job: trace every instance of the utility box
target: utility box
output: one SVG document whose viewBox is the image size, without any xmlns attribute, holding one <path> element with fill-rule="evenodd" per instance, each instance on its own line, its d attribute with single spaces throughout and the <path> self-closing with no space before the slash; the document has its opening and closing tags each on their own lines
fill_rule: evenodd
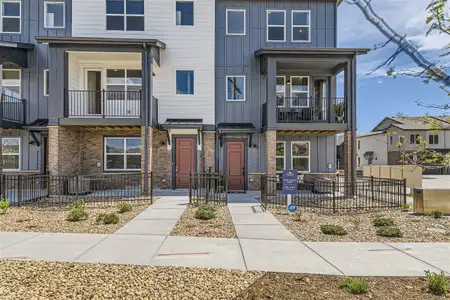
<svg viewBox="0 0 450 300">
<path fill-rule="evenodd" d="M 423 192 L 423 190 L 421 189 L 417 189 L 417 188 L 413 190 L 413 211 L 416 213 L 424 213 Z"/>
<path fill-rule="evenodd" d="M 415 213 L 430 214 L 434 211 L 439 211 L 445 214 L 450 214 L 450 189 L 429 189 L 417 188 L 413 190 L 413 207 Z"/>
</svg>

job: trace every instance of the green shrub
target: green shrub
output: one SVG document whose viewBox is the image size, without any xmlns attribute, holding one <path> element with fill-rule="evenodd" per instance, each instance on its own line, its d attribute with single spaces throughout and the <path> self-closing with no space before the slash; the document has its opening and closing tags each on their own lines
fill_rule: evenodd
<svg viewBox="0 0 450 300">
<path fill-rule="evenodd" d="M 377 229 L 377 234 L 378 236 L 387 237 L 402 237 L 403 235 L 403 234 L 399 228 L 394 226 L 385 226 Z"/>
<path fill-rule="evenodd" d="M 73 208 L 69 210 L 69 212 L 67 218 L 68 221 L 75 222 L 83 220 L 86 220 L 88 217 L 88 215 L 84 208 Z"/>
<path fill-rule="evenodd" d="M 10 202 L 6 200 L 1 200 L 0 203 L 0 214 L 5 214 L 7 210 L 10 206 Z"/>
<path fill-rule="evenodd" d="M 446 277 L 444 271 L 439 274 L 428 270 L 425 273 L 427 278 L 426 285 L 428 292 L 433 294 L 436 295 L 444 295 L 448 292 L 449 286 L 449 282 L 447 278 Z"/>
<path fill-rule="evenodd" d="M 373 221 L 373 225 L 376 227 L 382 227 L 389 226 L 393 226 L 395 223 L 393 218 L 384 216 L 376 216 Z"/>
<path fill-rule="evenodd" d="M 78 209 L 85 209 L 85 203 L 84 199 L 81 199 L 77 200 L 73 202 L 69 203 L 68 208 L 68 210 L 71 210 L 75 208 Z"/>
<path fill-rule="evenodd" d="M 443 213 L 441 211 L 437 210 L 433 211 L 432 211 L 431 215 L 435 218 L 437 218 L 435 219 L 441 218 L 443 217 Z"/>
<path fill-rule="evenodd" d="M 349 292 L 353 294 L 363 294 L 367 293 L 369 288 L 368 284 L 365 280 L 348 278 L 345 278 L 341 280 L 340 284 L 340 288 L 344 289 Z"/>
<path fill-rule="evenodd" d="M 97 216 L 96 223 L 101 223 L 106 225 L 113 224 L 118 224 L 119 222 L 119 218 L 116 213 L 112 212 L 110 213 L 102 213 Z"/>
<path fill-rule="evenodd" d="M 203 204 L 199 206 L 198 209 L 201 210 L 205 210 L 212 211 L 216 212 L 216 207 L 212 205 L 208 204 Z"/>
<path fill-rule="evenodd" d="M 340 236 L 347 235 L 347 232 L 342 226 L 338 225 L 321 225 L 320 227 L 323 234 L 330 235 L 338 235 Z"/>
<path fill-rule="evenodd" d="M 351 221 L 353 224 L 355 228 L 359 228 L 359 227 L 361 223 L 361 219 L 357 218 L 352 219 Z"/>
<path fill-rule="evenodd" d="M 298 222 L 302 221 L 302 217 L 303 215 L 301 211 L 297 211 L 293 213 L 292 212 L 292 216 L 294 220 Z"/>
<path fill-rule="evenodd" d="M 130 203 L 126 203 L 124 202 L 119 204 L 119 213 L 123 213 L 127 212 L 132 211 L 133 207 Z"/>
<path fill-rule="evenodd" d="M 197 208 L 197 209 L 194 216 L 196 219 L 203 220 L 208 220 L 216 218 L 216 208 L 210 205 L 202 205 Z"/>
<path fill-rule="evenodd" d="M 408 212 L 410 209 L 410 205 L 406 203 L 402 204 L 402 211 L 404 212 Z"/>
</svg>

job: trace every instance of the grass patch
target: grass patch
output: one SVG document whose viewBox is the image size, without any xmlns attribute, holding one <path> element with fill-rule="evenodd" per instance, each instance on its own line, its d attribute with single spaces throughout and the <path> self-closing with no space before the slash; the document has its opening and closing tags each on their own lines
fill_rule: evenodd
<svg viewBox="0 0 450 300">
<path fill-rule="evenodd" d="M 347 235 L 347 232 L 342 226 L 338 225 L 321 225 L 320 227 L 323 234 L 330 235 L 336 235 L 340 236 Z"/>
<path fill-rule="evenodd" d="M 344 289 L 350 293 L 358 295 L 359 294 L 363 294 L 367 293 L 369 288 L 368 284 L 365 280 L 348 278 L 345 278 L 341 280 L 340 284 L 340 288 Z"/>
</svg>

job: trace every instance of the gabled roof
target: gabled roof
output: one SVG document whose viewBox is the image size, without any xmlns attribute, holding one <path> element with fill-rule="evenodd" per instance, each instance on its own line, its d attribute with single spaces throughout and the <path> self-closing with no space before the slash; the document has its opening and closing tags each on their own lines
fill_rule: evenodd
<svg viewBox="0 0 450 300">
<path fill-rule="evenodd" d="M 395 117 L 387 117 L 382 120 L 372 131 L 383 131 L 387 130 L 390 126 L 396 127 L 403 130 L 430 130 L 431 123 L 439 129 L 450 129 L 450 117 L 446 116 L 436 116 L 422 117 L 418 116 L 410 117 L 397 116 Z"/>
<path fill-rule="evenodd" d="M 357 138 L 361 138 L 371 136 L 383 134 L 385 134 L 385 132 L 383 131 L 372 131 L 370 132 L 358 135 Z"/>
</svg>

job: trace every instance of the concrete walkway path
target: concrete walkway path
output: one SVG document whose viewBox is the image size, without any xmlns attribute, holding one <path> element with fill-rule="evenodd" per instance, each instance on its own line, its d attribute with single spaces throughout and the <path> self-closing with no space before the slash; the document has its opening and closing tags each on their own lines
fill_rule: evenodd
<svg viewBox="0 0 450 300">
<path fill-rule="evenodd" d="M 2 232 L 0 232 L 0 259 L 52 260 L 56 261 L 73 262 L 171 266 L 216 268 L 339 275 L 354 276 L 424 276 L 424 270 L 443 271 L 450 275 L 450 243 L 324 243 L 302 242 L 298 240 L 268 212 L 263 212 L 257 203 L 230 203 L 229 208 L 239 238 L 232 239 L 168 236 L 187 206 L 188 200 L 187 196 L 168 196 L 159 200 L 114 234 L 109 235 L 95 234 Z"/>
</svg>

